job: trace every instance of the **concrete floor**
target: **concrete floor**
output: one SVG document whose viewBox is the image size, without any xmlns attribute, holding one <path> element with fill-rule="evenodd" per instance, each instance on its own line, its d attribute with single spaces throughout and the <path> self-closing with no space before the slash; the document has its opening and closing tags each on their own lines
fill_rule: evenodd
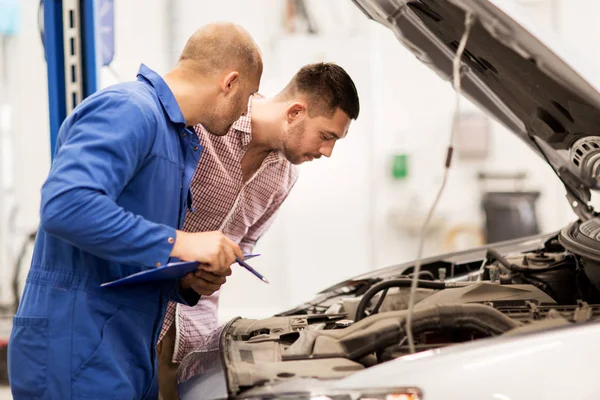
<svg viewBox="0 0 600 400">
<path fill-rule="evenodd" d="M 0 386 L 0 400 L 12 400 L 12 396 L 9 387 L 5 386 Z"/>
</svg>

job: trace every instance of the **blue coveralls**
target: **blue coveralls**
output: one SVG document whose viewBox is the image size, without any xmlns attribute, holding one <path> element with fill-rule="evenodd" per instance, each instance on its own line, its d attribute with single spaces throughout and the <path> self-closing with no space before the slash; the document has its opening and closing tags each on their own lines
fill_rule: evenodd
<svg viewBox="0 0 600 400">
<path fill-rule="evenodd" d="M 181 111 L 170 89 L 158 74 L 142 64 L 136 81 L 113 86 L 96 93 L 84 101 L 70 114 L 61 127 L 52 168 L 42 190 L 41 221 L 30 269 L 21 303 L 15 318 L 8 349 L 10 386 L 15 399 L 120 399 L 154 399 L 158 397 L 155 347 L 169 300 L 195 306 L 200 296 L 190 290 L 181 292 L 177 281 L 109 289 L 99 287 L 102 283 L 169 262 L 176 229 L 182 226 L 187 208 L 191 206 L 190 184 L 202 150 L 197 137 L 186 125 Z"/>
</svg>

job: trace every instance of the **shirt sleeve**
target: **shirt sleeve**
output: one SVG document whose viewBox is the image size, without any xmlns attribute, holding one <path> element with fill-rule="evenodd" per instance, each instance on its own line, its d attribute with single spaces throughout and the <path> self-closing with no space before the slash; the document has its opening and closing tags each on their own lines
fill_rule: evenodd
<svg viewBox="0 0 600 400">
<path fill-rule="evenodd" d="M 274 200 L 257 222 L 251 226 L 246 234 L 241 240 L 239 245 L 243 253 L 246 254 L 250 253 L 257 242 L 270 227 L 274 221 L 278 210 L 289 194 L 295 184 L 295 180 L 285 193 L 284 192 Z"/>
<path fill-rule="evenodd" d="M 41 217 L 40 227 L 48 233 L 60 238 L 85 251 L 105 259 L 119 263 L 152 266 L 168 261 L 175 237 L 175 228 L 152 222 L 121 207 L 116 202 L 120 194 L 137 172 L 152 148 L 156 133 L 156 118 L 153 113 L 142 108 L 129 94 L 118 91 L 106 91 L 90 98 L 74 111 L 61 129 L 58 146 L 49 175 L 42 188 Z"/>
</svg>

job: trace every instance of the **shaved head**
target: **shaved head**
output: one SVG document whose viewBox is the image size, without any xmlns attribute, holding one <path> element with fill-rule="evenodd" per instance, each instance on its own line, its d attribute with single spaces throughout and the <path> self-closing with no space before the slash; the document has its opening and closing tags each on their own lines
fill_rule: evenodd
<svg viewBox="0 0 600 400">
<path fill-rule="evenodd" d="M 188 126 L 201 124 L 212 134 L 221 136 L 227 134 L 233 123 L 246 113 L 250 95 L 259 90 L 263 66 L 259 48 L 249 33 L 239 26 L 231 23 L 212 23 L 197 30 L 188 40 L 175 67 L 164 76 L 179 105 Z"/>
<path fill-rule="evenodd" d="M 188 40 L 179 58 L 178 65 L 207 75 L 217 74 L 233 70 L 252 76 L 261 76 L 263 67 L 261 54 L 258 47 L 249 33 L 239 26 L 231 23 L 212 23 L 197 30 Z"/>
</svg>

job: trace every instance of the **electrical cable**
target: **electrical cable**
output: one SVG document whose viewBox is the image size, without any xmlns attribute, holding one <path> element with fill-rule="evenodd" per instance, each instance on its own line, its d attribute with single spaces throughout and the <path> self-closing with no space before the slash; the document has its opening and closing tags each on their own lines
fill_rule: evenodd
<svg viewBox="0 0 600 400">
<path fill-rule="evenodd" d="M 123 80 L 119 74 L 112 65 L 113 64 L 109 64 L 104 66 L 111 74 L 117 81 L 119 83 L 123 82 Z"/>
<path fill-rule="evenodd" d="M 37 16 L 37 24 L 41 42 L 43 50 L 44 50 L 44 57 L 46 56 L 45 53 L 44 22 L 44 0 L 40 0 L 38 5 Z"/>
<path fill-rule="evenodd" d="M 414 338 L 412 332 L 412 316 L 414 308 L 417 287 L 419 280 L 419 275 L 424 244 L 425 234 L 427 228 L 443 192 L 446 184 L 453 153 L 453 144 L 460 116 L 461 77 L 460 75 L 461 59 L 466 46 L 471 27 L 474 22 L 474 16 L 468 11 L 465 18 L 465 28 L 453 61 L 453 86 L 456 93 L 455 106 L 450 136 L 450 140 L 446 158 L 443 180 L 435 199 L 429 211 L 421 229 L 419 240 L 418 253 L 413 275 L 409 299 L 408 312 L 406 320 L 406 330 L 410 354 L 415 352 Z"/>
</svg>

